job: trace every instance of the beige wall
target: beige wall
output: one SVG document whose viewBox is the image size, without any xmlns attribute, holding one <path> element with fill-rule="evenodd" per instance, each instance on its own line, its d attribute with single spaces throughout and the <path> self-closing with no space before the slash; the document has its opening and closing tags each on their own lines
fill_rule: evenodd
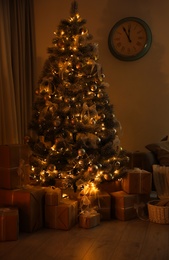
<svg viewBox="0 0 169 260">
<path fill-rule="evenodd" d="M 122 131 L 119 135 L 121 142 L 123 148 L 131 151 L 140 150 L 144 150 L 145 145 L 151 142 L 158 141 L 164 136 L 169 134 L 169 1 L 165 0 L 161 1 L 157 0 L 91 0 L 80 0 L 78 3 L 80 16 L 87 20 L 87 27 L 93 36 L 94 41 L 99 43 L 100 60 L 105 76 L 105 80 L 110 85 L 108 92 L 111 101 L 114 106 L 116 116 L 122 125 Z M 128 16 L 136 16 L 146 21 L 152 30 L 153 39 L 151 48 L 147 55 L 137 61 L 131 62 L 126 62 L 120 61 L 113 57 L 108 48 L 107 41 L 109 32 L 112 27 L 118 20 Z M 61 19 L 65 19 L 69 18 L 71 1 L 65 0 L 34 0 L 35 5 L 35 26 L 37 53 L 37 77 L 40 73 L 44 62 L 47 57 L 47 47 L 51 45 L 54 32 Z"/>
</svg>

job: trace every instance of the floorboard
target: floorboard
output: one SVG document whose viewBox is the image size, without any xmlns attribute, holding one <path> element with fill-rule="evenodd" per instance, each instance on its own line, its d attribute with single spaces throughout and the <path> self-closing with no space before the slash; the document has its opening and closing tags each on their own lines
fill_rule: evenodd
<svg viewBox="0 0 169 260">
<path fill-rule="evenodd" d="M 20 233 L 17 241 L 5 242 L 0 242 L 0 260 L 50 260 L 54 259 L 61 260 L 169 260 L 169 226 L 152 223 L 148 221 L 143 221 L 139 219 L 135 219 L 130 221 L 120 221 L 116 220 L 106 221 L 102 221 L 100 225 L 91 229 L 85 229 L 81 228 L 77 225 L 68 231 L 49 229 L 45 229 L 45 228 L 33 233 Z"/>
</svg>

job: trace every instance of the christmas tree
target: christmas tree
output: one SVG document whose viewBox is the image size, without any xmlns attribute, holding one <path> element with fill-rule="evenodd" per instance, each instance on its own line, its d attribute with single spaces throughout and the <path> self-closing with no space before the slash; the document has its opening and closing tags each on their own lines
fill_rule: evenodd
<svg viewBox="0 0 169 260">
<path fill-rule="evenodd" d="M 31 177 L 39 184 L 48 186 L 55 185 L 56 180 L 61 178 L 64 188 L 71 187 L 75 190 L 82 189 L 86 186 L 91 185 L 97 186 L 98 183 L 105 181 L 113 181 L 122 177 L 125 172 L 125 166 L 128 159 L 124 151 L 121 147 L 118 135 L 119 123 L 114 115 L 113 106 L 110 102 L 106 89 L 108 85 L 104 80 L 105 77 L 102 71 L 102 67 L 98 62 L 99 57 L 98 52 L 98 45 L 92 42 L 92 36 L 86 27 L 86 21 L 79 16 L 77 2 L 73 1 L 71 7 L 70 18 L 61 21 L 54 35 L 52 47 L 48 48 L 49 56 L 45 63 L 39 79 L 33 106 L 32 117 L 29 126 L 29 135 L 26 140 L 30 147 L 32 152 L 30 157 L 31 173 Z"/>
</svg>

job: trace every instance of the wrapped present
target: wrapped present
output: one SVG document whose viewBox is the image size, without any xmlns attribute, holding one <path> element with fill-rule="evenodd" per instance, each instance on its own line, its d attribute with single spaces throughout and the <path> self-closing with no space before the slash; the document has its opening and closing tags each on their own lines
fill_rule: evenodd
<svg viewBox="0 0 169 260">
<path fill-rule="evenodd" d="M 18 239 L 19 229 L 19 224 L 18 226 L 19 218 L 18 209 L 16 208 L 0 208 L 0 241 L 11 241 L 16 240 Z"/>
<path fill-rule="evenodd" d="M 115 208 L 115 215 L 118 220 L 126 221 L 129 220 L 133 219 L 137 217 L 136 209 L 133 207 L 129 207 L 131 208 Z"/>
<path fill-rule="evenodd" d="M 21 145 L 17 144 L 19 145 L 0 145 L 0 188 L 9 189 L 15 189 L 29 183 L 29 171 L 30 173 L 29 159 L 30 151 L 27 145 Z"/>
<path fill-rule="evenodd" d="M 62 198 L 68 198 L 74 200 L 78 200 L 78 197 L 80 192 L 78 191 L 75 192 L 73 188 L 66 188 L 68 189 L 63 190 L 65 189 L 62 189 Z"/>
<path fill-rule="evenodd" d="M 19 188 L 20 184 L 20 178 L 18 174 L 18 167 L 12 168 L 2 168 L 1 166 L 0 171 L 0 188 L 7 189 L 14 189 Z"/>
<path fill-rule="evenodd" d="M 25 161 L 25 163 L 29 163 L 29 160 L 30 150 L 28 146 L 29 145 L 13 144 L 11 145 L 0 145 L 0 168 L 15 168 L 19 166 L 20 162 L 21 159 Z"/>
<path fill-rule="evenodd" d="M 111 196 L 111 209 L 112 217 L 121 220 L 128 220 L 133 219 L 137 217 L 136 206 L 138 202 L 138 194 L 129 194 L 123 191 L 118 191 L 110 194 Z"/>
<path fill-rule="evenodd" d="M 64 230 L 68 230 L 76 224 L 78 219 L 78 202 L 73 200 L 67 199 L 62 199 L 58 206 L 45 205 L 45 225 L 48 229 L 49 228 Z"/>
<path fill-rule="evenodd" d="M 111 218 L 111 199 L 110 194 L 107 193 L 107 192 L 101 191 L 103 192 L 98 192 L 97 197 L 93 199 L 92 204 L 92 206 L 98 206 L 98 210 L 97 210 L 100 214 L 101 221 L 102 220 L 110 220 Z"/>
<path fill-rule="evenodd" d="M 122 190 L 128 193 L 139 194 L 148 194 L 151 192 L 152 184 L 152 173 L 148 172 L 144 170 L 138 169 L 140 168 L 136 168 L 132 170 L 129 170 L 123 178 L 122 181 Z"/>
<path fill-rule="evenodd" d="M 58 205 L 61 200 L 61 190 L 60 188 L 50 187 L 44 190 L 46 191 L 45 195 L 45 205 L 56 205 L 54 206 Z"/>
<path fill-rule="evenodd" d="M 80 227 L 88 229 L 96 226 L 100 224 L 100 213 L 96 212 L 95 210 L 90 210 L 92 211 L 86 211 L 80 214 L 79 219 L 79 225 Z"/>
<path fill-rule="evenodd" d="M 29 164 L 25 164 L 24 161 L 21 161 L 20 165 L 17 166 L 19 167 L 10 168 L 6 168 L 0 167 L 0 188 L 7 189 L 14 189 L 23 187 L 25 185 L 29 184 L 30 180 L 29 181 L 30 166 Z"/>
<path fill-rule="evenodd" d="M 121 184 L 121 180 L 116 180 L 118 181 L 106 181 L 99 184 L 97 185 L 99 186 L 97 186 L 99 190 L 105 192 L 109 193 L 117 191 L 122 190 Z"/>
<path fill-rule="evenodd" d="M 101 192 L 99 191 L 94 194 L 88 195 L 83 195 L 83 193 L 79 193 L 78 199 L 79 203 L 80 210 L 83 211 L 87 211 L 87 210 L 92 208 L 93 209 L 97 209 L 97 210 L 100 214 L 101 220 L 110 220 L 111 218 L 111 198 L 109 193 L 103 191 Z"/>
<path fill-rule="evenodd" d="M 25 232 L 32 232 L 37 230 L 43 227 L 44 217 L 44 207 L 45 191 L 43 188 L 39 187 L 35 187 L 27 185 L 28 186 L 24 189 L 8 190 L 0 189 L 0 205 L 4 207 L 8 206 L 9 207 L 14 206 L 18 208 L 19 210 L 19 230 Z"/>
</svg>

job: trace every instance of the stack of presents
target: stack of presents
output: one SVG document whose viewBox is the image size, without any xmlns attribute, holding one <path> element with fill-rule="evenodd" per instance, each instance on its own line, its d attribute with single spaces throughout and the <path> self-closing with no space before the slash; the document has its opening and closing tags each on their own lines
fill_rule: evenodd
<svg viewBox="0 0 169 260">
<path fill-rule="evenodd" d="M 38 187 L 29 184 L 29 158 L 28 147 L 25 145 L 1 145 L 0 148 L 0 241 L 17 240 L 20 232 L 34 232 L 43 227 L 64 230 L 68 230 L 77 224 L 82 228 L 91 228 L 99 225 L 101 221 L 116 219 L 123 221 L 130 220 L 138 217 L 138 211 L 139 205 L 146 205 L 150 198 L 152 178 L 152 173 L 142 170 L 138 168 L 129 170 L 121 181 L 108 182 L 102 183 L 98 186 L 97 192 L 93 193 L 84 194 L 83 191 L 75 193 L 73 190 L 69 189 L 63 191 L 56 182 L 56 187 Z"/>
</svg>

